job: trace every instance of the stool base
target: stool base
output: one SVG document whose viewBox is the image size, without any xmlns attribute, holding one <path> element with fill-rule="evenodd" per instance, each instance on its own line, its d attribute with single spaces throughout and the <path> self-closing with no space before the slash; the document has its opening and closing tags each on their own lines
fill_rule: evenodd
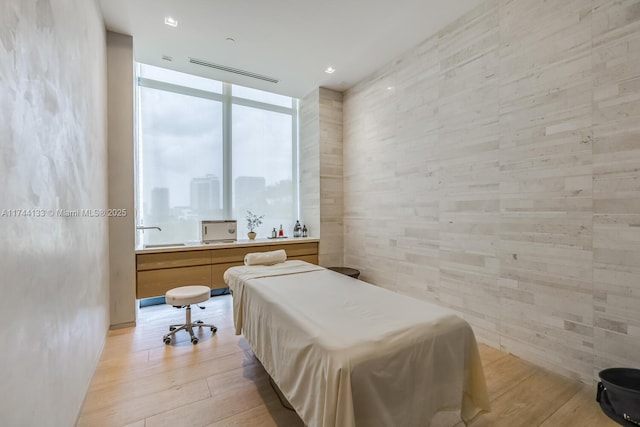
<svg viewBox="0 0 640 427">
<path fill-rule="evenodd" d="M 176 336 L 175 335 L 178 331 L 185 330 L 190 334 L 192 344 L 197 344 L 199 340 L 195 335 L 193 329 L 195 327 L 207 327 L 211 329 L 212 333 L 217 333 L 217 328 L 215 325 L 202 323 L 204 322 L 200 320 L 193 322 L 191 320 L 191 309 L 190 305 L 186 305 L 188 306 L 176 307 L 179 308 L 186 307 L 186 320 L 185 324 L 181 324 L 171 325 L 169 328 L 170 332 L 162 337 L 165 344 L 169 344 L 171 342 L 171 338 Z"/>
</svg>

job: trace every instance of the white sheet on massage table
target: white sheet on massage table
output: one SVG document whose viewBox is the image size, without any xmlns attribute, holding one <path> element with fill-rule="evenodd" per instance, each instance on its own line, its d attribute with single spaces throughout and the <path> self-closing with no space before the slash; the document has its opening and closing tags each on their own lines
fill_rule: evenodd
<svg viewBox="0 0 640 427">
<path fill-rule="evenodd" d="M 469 325 L 449 310 L 383 289 L 301 261 L 289 261 L 273 266 L 234 267 L 225 272 L 225 280 L 233 292 L 235 333 L 243 332 L 257 357 L 308 426 L 427 426 L 435 413 L 441 410 L 460 410 L 463 420 L 470 420 L 480 409 L 489 410 L 489 402 L 481 363 L 474 335 Z"/>
</svg>

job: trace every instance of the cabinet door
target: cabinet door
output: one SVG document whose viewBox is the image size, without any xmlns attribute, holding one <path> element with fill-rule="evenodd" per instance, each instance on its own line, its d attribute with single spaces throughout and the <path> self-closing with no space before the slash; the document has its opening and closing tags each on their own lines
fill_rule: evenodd
<svg viewBox="0 0 640 427">
<path fill-rule="evenodd" d="M 192 285 L 202 285 L 211 287 L 211 265 L 174 268 L 157 270 L 137 271 L 137 284 L 136 297 L 137 299 L 162 296 L 169 290 L 176 287 Z"/>
<path fill-rule="evenodd" d="M 276 249 L 284 249 L 287 254 L 287 258 L 298 259 L 303 259 L 304 256 L 311 255 L 318 255 L 318 242 L 304 242 L 301 243 L 281 245 Z"/>
</svg>

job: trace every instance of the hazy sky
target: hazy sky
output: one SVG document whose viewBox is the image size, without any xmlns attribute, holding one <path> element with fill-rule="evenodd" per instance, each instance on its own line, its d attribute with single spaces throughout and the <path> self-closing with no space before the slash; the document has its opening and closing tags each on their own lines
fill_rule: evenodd
<svg viewBox="0 0 640 427">
<path fill-rule="evenodd" d="M 190 202 L 190 183 L 192 178 L 205 176 L 209 174 L 222 178 L 222 104 L 218 101 L 172 93 L 141 86 L 141 124 L 141 163 L 145 202 L 149 205 L 151 189 L 155 187 L 169 187 L 170 206 L 188 206 Z M 292 178 L 291 116 L 284 114 L 242 106 L 234 105 L 232 111 L 232 158 L 232 171 L 234 179 L 239 176 L 264 176 L 268 186 Z M 189 82 L 205 80 L 194 76 L 187 76 Z M 283 97 L 276 95 L 276 100 L 281 103 Z"/>
</svg>

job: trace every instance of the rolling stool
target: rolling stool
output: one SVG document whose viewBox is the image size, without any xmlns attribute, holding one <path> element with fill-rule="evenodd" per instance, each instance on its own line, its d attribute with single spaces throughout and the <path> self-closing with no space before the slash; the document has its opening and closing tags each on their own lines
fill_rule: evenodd
<svg viewBox="0 0 640 427">
<path fill-rule="evenodd" d="M 163 340 L 165 344 L 171 343 L 171 336 L 175 336 L 178 331 L 185 330 L 189 332 L 192 344 L 197 344 L 199 340 L 195 335 L 193 331 L 193 327 L 209 327 L 214 334 L 217 330 L 217 326 L 205 324 L 200 320 L 192 323 L 191 318 L 191 304 L 196 304 L 209 300 L 211 289 L 207 286 L 195 285 L 197 286 L 185 286 L 172 289 L 166 292 L 165 297 L 166 303 L 172 305 L 177 308 L 186 308 L 186 320 L 185 324 L 181 324 L 171 325 L 168 334 L 164 335 Z M 204 309 L 206 308 L 198 305 L 199 308 Z"/>
</svg>

